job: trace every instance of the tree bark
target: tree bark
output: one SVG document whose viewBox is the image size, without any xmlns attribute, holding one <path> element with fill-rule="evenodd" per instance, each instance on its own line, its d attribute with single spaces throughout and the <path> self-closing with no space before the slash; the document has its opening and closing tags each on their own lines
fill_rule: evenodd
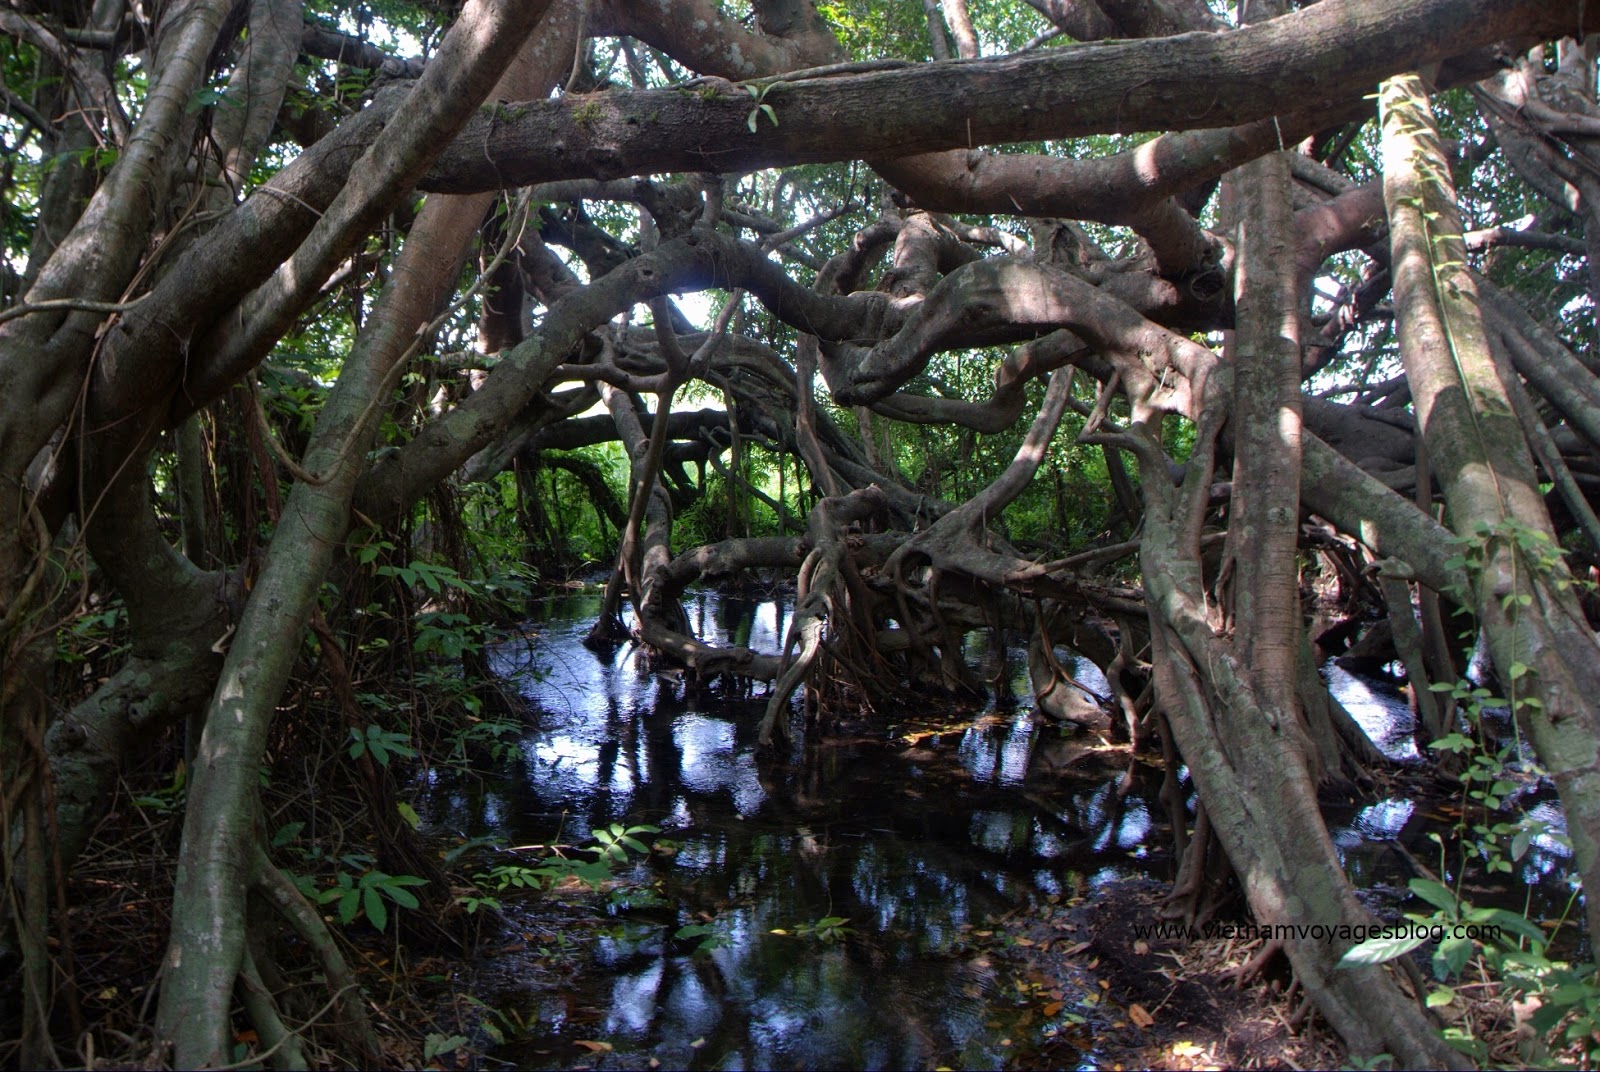
<svg viewBox="0 0 1600 1072">
<path fill-rule="evenodd" d="M 231 997 L 245 959 L 245 892 L 258 880 L 257 775 L 277 701 L 292 668 L 324 576 L 348 526 L 351 497 L 376 427 L 372 408 L 392 390 L 391 371 L 416 336 L 416 323 L 404 312 L 437 304 L 436 294 L 416 299 L 404 291 L 413 281 L 401 272 L 346 365 L 320 417 L 303 465 L 319 482 L 299 482 L 291 493 L 261 573 L 236 632 L 210 705 L 192 773 L 173 903 L 172 930 L 158 1016 L 159 1030 L 173 1044 L 175 1065 L 197 1069 L 229 1062 Z M 418 157 L 438 150 L 428 123 L 458 124 L 494 84 L 546 7 L 486 0 L 468 4 L 418 89 L 419 123 L 402 127 L 375 166 L 410 170 Z M 412 234 L 420 256 L 438 255 L 426 234 Z"/>
<path fill-rule="evenodd" d="M 1535 748 L 1561 794 L 1577 865 L 1587 890 L 1600 890 L 1600 644 L 1584 619 L 1540 493 L 1527 444 L 1492 358 L 1467 261 L 1453 184 L 1421 78 L 1407 74 L 1385 81 L 1380 97 L 1383 123 L 1385 200 L 1389 212 L 1398 334 L 1411 392 L 1431 464 L 1443 488 L 1452 526 L 1468 561 L 1470 590 L 1460 595 L 1472 605 L 1514 709 L 1530 728 Z M 1589 897 L 1584 908 L 1590 933 L 1600 935 L 1600 897 Z"/>
</svg>

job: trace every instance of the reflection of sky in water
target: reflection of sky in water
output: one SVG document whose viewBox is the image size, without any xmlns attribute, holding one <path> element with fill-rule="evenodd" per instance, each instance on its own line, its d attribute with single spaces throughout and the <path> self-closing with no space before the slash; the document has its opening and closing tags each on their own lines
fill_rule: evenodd
<svg viewBox="0 0 1600 1072">
<path fill-rule="evenodd" d="M 985 681 L 996 681 L 1001 669 L 992 631 L 982 628 L 965 633 L 961 652 L 968 664 L 976 668 Z M 1097 696 L 1091 699 L 1110 697 L 1110 687 L 1099 667 L 1088 659 L 1064 647 L 1057 647 L 1054 651 L 1056 659 L 1065 672 Z M 1027 661 L 1028 649 L 1025 643 L 1008 643 L 1005 649 L 1005 679 L 1009 686 L 1012 698 L 1024 704 L 1031 703 L 1031 685 Z M 1007 641 L 1016 641 L 1018 633 L 1007 630 Z M 993 695 L 993 699 L 998 706 L 1001 697 Z"/>
<path fill-rule="evenodd" d="M 754 904 L 733 906 L 716 917 L 728 945 L 698 956 L 662 954 L 653 939 L 631 949 L 625 939 L 608 943 L 607 955 L 614 967 L 602 1020 L 604 1036 L 622 1048 L 631 1045 L 665 1063 L 682 1067 L 693 1053 L 688 1043 L 705 1039 L 717 1068 L 840 1067 L 842 1061 L 860 1067 L 916 1067 L 929 1063 L 931 1040 L 906 1026 L 929 1017 L 948 1038 L 945 1045 L 959 1051 L 989 1036 L 986 989 L 968 989 L 976 977 L 961 969 L 934 973 L 904 970 L 905 957 L 896 957 L 879 969 L 858 963 L 843 945 L 824 945 L 795 933 L 797 923 L 813 918 L 816 908 L 798 901 L 791 883 Z M 853 914 L 848 925 L 855 931 L 888 933 L 890 925 Z M 773 928 L 789 930 L 787 935 L 773 935 Z"/>
<path fill-rule="evenodd" d="M 1330 692 L 1346 709 L 1382 752 L 1392 760 L 1419 759 L 1413 736 L 1414 719 L 1406 699 L 1395 692 L 1388 692 L 1370 680 L 1357 677 L 1331 661 L 1324 667 L 1324 675 Z"/>
<path fill-rule="evenodd" d="M 986 725 L 968 727 L 962 735 L 958 749 L 962 763 L 977 781 L 1015 787 L 1026 779 L 1030 755 L 1033 747 L 1034 725 L 1028 714 L 1020 714 L 1012 724 L 1002 726 Z"/>
<path fill-rule="evenodd" d="M 661 883 L 667 918 L 642 917 L 591 946 L 601 965 L 587 990 L 545 1008 L 538 1038 L 512 1062 L 560 1066 L 571 1059 L 570 1038 L 606 1038 L 618 1046 L 607 1066 L 736 1067 L 1002 1067 L 1008 1060 L 993 970 L 955 951 L 966 932 L 1045 893 L 1069 896 L 1149 872 L 1137 858 L 1155 831 L 1153 774 L 1122 802 L 1102 767 L 1069 762 L 1086 738 L 1061 741 L 1028 708 L 1025 651 L 1005 652 L 1021 704 L 962 732 L 955 752 L 973 784 L 952 784 L 938 764 L 910 766 L 872 748 L 840 747 L 806 773 L 757 765 L 753 728 L 762 706 L 693 696 L 679 678 L 652 676 L 629 645 L 599 657 L 579 644 L 600 606 L 596 596 L 565 599 L 533 643 L 542 681 L 525 672 L 528 646 L 508 643 L 491 652 L 496 669 L 513 675 L 540 716 L 521 742 L 516 774 L 499 782 L 434 781 L 446 821 L 467 832 L 501 831 L 516 843 L 548 839 L 559 825 L 565 842 L 582 844 L 591 825 L 616 820 L 658 823 L 681 847 L 639 866 Z M 691 625 L 708 640 L 778 651 L 793 603 L 696 592 L 683 600 Z M 1387 841 L 1417 836 L 1420 822 L 1410 801 L 1389 798 L 1356 811 L 1333 836 L 1352 867 L 1388 880 L 1400 860 Z M 1410 713 L 1402 697 L 1329 665 L 1329 686 L 1387 755 L 1414 758 Z M 1542 890 L 1541 910 L 1560 913 L 1568 853 L 1553 837 L 1562 830 L 1559 808 L 1539 801 L 1531 814 L 1552 824 L 1519 863 L 1519 877 Z M 728 946 L 694 956 L 668 940 L 675 928 L 702 918 L 709 912 Z M 845 916 L 851 935 L 832 945 L 799 933 L 825 915 Z M 1095 693 L 1110 690 L 1093 664 L 1058 649 L 1064 668 Z M 969 636 L 968 653 L 1000 669 L 986 633 Z M 1039 756 L 1030 782 L 1029 758 L 1044 740 L 1068 757 L 1063 768 Z M 955 741 L 926 746 L 946 758 Z M 928 793 L 913 801 L 897 787 Z"/>
<path fill-rule="evenodd" d="M 959 754 L 963 765 L 977 781 L 1005 787 L 1020 786 L 1028 776 L 1030 758 L 1041 736 L 1059 734 L 1060 726 L 1047 719 L 1036 719 L 1034 709 L 1030 705 L 1020 708 L 1012 721 L 1004 725 L 986 723 L 968 727 L 963 733 L 959 747 Z M 1109 695 L 1109 684 L 1097 666 L 1087 659 L 1059 648 L 1057 657 L 1063 668 L 1078 681 L 1101 696 Z M 1020 668 L 1013 684 L 1018 696 L 1029 696 L 1025 648 L 1015 647 L 1010 650 L 1012 664 Z M 980 631 L 967 634 L 969 656 L 976 647 L 981 655 L 987 652 L 988 633 Z"/>
<path fill-rule="evenodd" d="M 655 1007 L 663 973 L 663 962 L 656 961 L 642 972 L 620 975 L 614 978 L 611 1002 L 605 1022 L 606 1034 L 641 1034 L 650 1026 L 655 1014 Z"/>
<path fill-rule="evenodd" d="M 1111 686 L 1098 666 L 1087 658 L 1074 655 L 1066 655 L 1058 649 L 1057 656 L 1063 666 L 1076 680 L 1101 697 L 1105 697 L 1111 695 Z"/>
<path fill-rule="evenodd" d="M 1397 798 L 1388 798 L 1360 810 L 1349 825 L 1330 831 L 1335 845 L 1342 853 L 1370 842 L 1396 839 L 1415 811 L 1415 803 L 1409 800 Z"/>
<path fill-rule="evenodd" d="M 595 786 L 599 770 L 598 746 L 596 742 L 583 741 L 564 735 L 540 739 L 525 739 L 521 746 L 533 763 L 533 777 L 543 785 L 560 790 L 564 793 L 576 793 Z"/>
<path fill-rule="evenodd" d="M 687 594 L 682 602 L 694 633 L 709 643 L 747 647 L 759 652 L 773 654 L 780 650 L 788 620 L 789 603 L 770 600 L 753 600 L 707 590 L 694 590 Z"/>
<path fill-rule="evenodd" d="M 1526 855 L 1517 864 L 1519 877 L 1526 886 L 1549 886 L 1560 885 L 1570 889 L 1577 889 L 1581 880 L 1572 867 L 1572 848 L 1565 842 L 1567 831 L 1564 814 L 1557 801 L 1541 801 L 1530 808 L 1527 813 L 1528 822 L 1539 824 L 1542 828 L 1530 841 Z"/>
<path fill-rule="evenodd" d="M 730 792 L 739 815 L 750 815 L 758 810 L 766 796 L 761 787 L 753 753 L 748 749 L 736 750 L 734 727 L 727 722 L 695 715 L 683 715 L 674 721 L 673 738 L 679 749 L 682 781 L 686 788 L 698 794 L 709 795 L 723 791 Z"/>
<path fill-rule="evenodd" d="M 1530 820 L 1540 823 L 1545 827 L 1544 831 L 1533 838 L 1531 843 L 1547 853 L 1564 858 L 1570 858 L 1572 854 L 1570 846 L 1557 838 L 1566 838 L 1567 831 L 1564 814 L 1557 803 L 1550 801 L 1544 801 L 1533 806 L 1527 813 Z"/>
<path fill-rule="evenodd" d="M 1151 818 L 1147 807 L 1141 800 L 1127 800 L 1121 820 L 1116 826 L 1116 846 L 1124 850 L 1131 849 L 1143 843 L 1151 832 Z M 1107 786 L 1108 792 L 1113 787 Z M 1103 847 L 1097 843 L 1096 848 Z"/>
<path fill-rule="evenodd" d="M 1108 867 L 1097 870 L 1088 876 L 1088 883 L 1091 888 L 1100 888 L 1142 873 L 1131 867 Z"/>
<path fill-rule="evenodd" d="M 1105 773 L 1057 776 L 1031 787 L 1045 796 L 1023 800 L 1030 755 L 1053 726 L 1040 726 L 1024 705 L 962 735 L 957 754 L 976 786 L 949 780 L 949 768 L 907 765 L 876 745 L 832 749 L 808 772 L 757 764 L 754 727 L 763 705 L 694 695 L 679 677 L 650 675 L 628 645 L 598 656 L 579 644 L 600 606 L 597 596 L 564 599 L 532 643 L 542 679 L 527 674 L 528 645 L 506 644 L 492 652 L 497 670 L 512 673 L 539 716 L 519 744 L 516 774 L 506 780 L 436 783 L 445 821 L 469 833 L 495 829 L 520 844 L 551 839 L 582 845 L 592 825 L 613 821 L 658 823 L 679 846 L 676 854 L 643 861 L 635 874 L 655 877 L 668 908 L 647 911 L 595 940 L 589 988 L 546 1010 L 538 1030 L 613 1041 L 620 1067 L 699 1065 L 718 1068 L 1004 1066 L 1010 1053 L 998 1041 L 1018 1026 L 999 1024 L 994 969 L 959 951 L 969 931 L 1046 893 L 1072 895 L 1092 871 L 1096 883 L 1143 873 L 1127 852 L 1151 831 L 1150 811 L 1136 796 L 1118 805 Z M 793 601 L 748 600 L 707 592 L 683 600 L 692 627 L 709 640 L 772 652 L 780 649 Z M 670 940 L 674 929 L 711 915 L 727 946 L 695 955 Z M 573 1054 L 547 1033 L 516 1054 L 524 1064 L 558 1065 Z M 801 933 L 829 914 L 846 917 L 849 935 L 834 944 Z M 1064 666 L 1092 689 L 1105 690 L 1104 678 L 1090 664 L 1062 653 Z M 1014 649 L 1012 659 L 1026 698 L 1026 654 Z M 890 790 L 921 786 L 917 799 Z M 1046 796 L 1057 815 L 1037 814 Z"/>
</svg>

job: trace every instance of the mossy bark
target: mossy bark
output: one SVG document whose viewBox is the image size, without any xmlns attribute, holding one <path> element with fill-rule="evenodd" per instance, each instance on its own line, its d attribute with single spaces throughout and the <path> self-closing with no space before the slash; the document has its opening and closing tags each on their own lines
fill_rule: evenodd
<svg viewBox="0 0 1600 1072">
<path fill-rule="evenodd" d="M 1600 814 L 1600 644 L 1584 619 L 1540 491 L 1527 442 L 1493 359 L 1466 253 L 1453 184 L 1423 80 L 1415 74 L 1385 81 L 1380 96 L 1385 197 L 1390 223 L 1397 333 L 1414 403 L 1430 462 L 1444 492 L 1451 526 L 1469 565 L 1469 590 L 1462 597 L 1476 611 L 1497 671 L 1561 795 L 1578 869 L 1588 892 L 1586 918 L 1591 936 L 1600 930 Z"/>
</svg>

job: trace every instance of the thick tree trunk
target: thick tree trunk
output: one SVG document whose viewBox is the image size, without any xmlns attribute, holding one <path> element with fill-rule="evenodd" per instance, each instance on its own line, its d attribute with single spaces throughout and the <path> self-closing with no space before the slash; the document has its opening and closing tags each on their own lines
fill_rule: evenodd
<svg viewBox="0 0 1600 1072">
<path fill-rule="evenodd" d="M 173 905 L 172 930 L 158 1016 L 163 1037 L 172 1041 L 177 1066 L 196 1068 L 228 1063 L 232 996 L 245 961 L 245 896 L 263 878 L 258 863 L 257 774 L 277 700 L 293 667 L 323 579 L 348 528 L 351 498 L 376 426 L 375 411 L 393 387 L 392 373 L 415 352 L 418 338 L 416 311 L 435 308 L 455 278 L 453 271 L 421 270 L 431 261 L 461 262 L 460 226 L 476 227 L 484 206 L 468 202 L 444 206 L 434 235 L 420 219 L 407 245 L 419 270 L 399 270 L 344 368 L 317 423 L 303 466 L 316 480 L 299 482 L 291 493 L 261 573 L 232 642 L 209 710 L 193 768 Z M 458 125 L 490 89 L 544 10 L 544 4 L 469 3 L 414 94 L 419 114 Z M 415 138 L 420 126 L 401 129 L 390 159 L 405 161 L 437 150 L 437 144 Z M 441 83 L 452 83 L 453 93 L 440 93 Z"/>
<path fill-rule="evenodd" d="M 1431 466 L 1443 487 L 1451 523 L 1469 566 L 1470 591 L 1460 595 L 1473 606 L 1514 709 L 1529 727 L 1536 750 L 1560 791 L 1577 864 L 1587 892 L 1586 916 L 1591 936 L 1600 930 L 1600 828 L 1600 643 L 1585 621 L 1540 492 L 1527 444 L 1491 355 L 1466 256 L 1449 167 L 1421 78 L 1409 74 L 1385 82 L 1379 99 L 1383 120 L 1385 195 L 1390 221 L 1397 322 L 1402 356 Z"/>
<path fill-rule="evenodd" d="M 1296 697 L 1298 647 L 1299 385 L 1298 303 L 1290 245 L 1287 166 L 1282 157 L 1268 157 L 1240 171 L 1234 187 L 1249 194 L 1240 210 L 1236 295 L 1239 313 L 1232 392 L 1236 491 L 1230 526 L 1234 634 L 1227 637 L 1209 606 L 1199 546 L 1220 411 L 1228 405 L 1220 369 L 1200 394 L 1197 440 L 1183 488 L 1172 487 L 1166 457 L 1155 438 L 1140 425 L 1122 441 L 1139 459 L 1147 506 L 1141 564 L 1152 623 L 1152 658 L 1159 701 L 1194 779 L 1211 826 L 1242 883 L 1257 923 L 1269 926 L 1310 919 L 1333 924 L 1371 924 L 1372 918 L 1356 899 L 1320 814 L 1312 765 L 1313 748 Z M 1282 942 L 1301 984 L 1356 1055 L 1387 1053 L 1414 1067 L 1465 1067 L 1415 1001 L 1383 970 L 1344 971 L 1336 967 L 1344 948 L 1291 933 Z M 1238 495 L 1247 478 L 1249 495 Z"/>
</svg>

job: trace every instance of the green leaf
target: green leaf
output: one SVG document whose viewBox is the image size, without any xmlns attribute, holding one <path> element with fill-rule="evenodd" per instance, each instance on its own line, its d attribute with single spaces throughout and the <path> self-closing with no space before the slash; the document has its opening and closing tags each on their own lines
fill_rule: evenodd
<svg viewBox="0 0 1600 1072">
<path fill-rule="evenodd" d="M 1475 944 L 1471 939 L 1451 936 L 1442 940 L 1434 956 L 1434 968 L 1436 977 L 1443 978 L 1458 976 L 1475 951 Z"/>
<path fill-rule="evenodd" d="M 419 907 L 419 902 L 416 896 L 407 890 L 396 886 L 386 886 L 384 890 L 385 894 L 398 905 L 410 909 L 415 909 Z"/>
<path fill-rule="evenodd" d="M 1459 910 L 1457 900 L 1452 891 L 1437 881 L 1420 877 L 1411 879 L 1408 885 L 1413 894 L 1446 912 L 1453 919 Z"/>
<path fill-rule="evenodd" d="M 610 867 L 599 861 L 580 864 L 573 867 L 571 873 L 594 889 L 598 889 L 602 884 L 611 878 L 612 874 Z"/>
<path fill-rule="evenodd" d="M 439 1056 L 451 1053 L 463 1046 L 469 1041 L 464 1035 L 452 1035 L 447 1037 L 438 1033 L 429 1033 L 425 1039 L 423 1055 L 425 1061 L 430 1061 Z"/>
<path fill-rule="evenodd" d="M 1488 910 L 1484 921 L 1498 924 L 1503 930 L 1512 932 L 1542 948 L 1548 943 L 1549 937 L 1542 929 L 1521 915 L 1504 909 L 1495 908 Z"/>
<path fill-rule="evenodd" d="M 405 875 L 400 876 L 386 876 L 386 880 L 384 884 L 388 886 L 422 886 L 427 884 L 428 880 L 419 876 Z"/>
<path fill-rule="evenodd" d="M 1427 938 L 1423 936 L 1382 937 L 1365 940 L 1347 951 L 1337 964 L 1337 968 L 1346 968 L 1379 965 L 1395 959 L 1414 950 L 1426 942 Z"/>
<path fill-rule="evenodd" d="M 1562 1007 L 1574 1005 L 1585 1000 L 1593 995 L 1593 988 L 1580 984 L 1564 984 L 1547 991 L 1542 995 L 1545 1001 L 1554 1006 Z"/>
<path fill-rule="evenodd" d="M 382 931 L 386 929 L 387 917 L 387 909 L 377 889 L 368 886 L 363 892 L 363 902 L 368 919 L 376 929 Z"/>
<path fill-rule="evenodd" d="M 1486 1061 L 1488 1054 L 1487 1045 L 1481 1040 L 1474 1037 L 1469 1033 L 1458 1027 L 1450 1027 L 1443 1031 L 1444 1040 L 1455 1049 L 1473 1058 L 1475 1062 L 1482 1063 Z"/>
<path fill-rule="evenodd" d="M 205 88 L 193 92 L 185 108 L 185 114 L 192 115 L 207 107 L 212 106 L 223 100 L 225 95 L 221 90 Z"/>
<path fill-rule="evenodd" d="M 396 803 L 396 809 L 398 813 L 408 824 L 414 830 L 419 830 L 421 825 L 420 817 L 413 807 L 404 801 Z"/>
<path fill-rule="evenodd" d="M 1461 734 L 1451 733 L 1429 743 L 1429 749 L 1434 750 L 1459 754 L 1474 749 L 1477 745 L 1469 738 Z"/>
<path fill-rule="evenodd" d="M 355 889 L 348 889 L 341 892 L 340 902 L 338 910 L 338 918 L 341 924 L 347 925 L 354 920 L 360 909 L 360 891 Z"/>
<path fill-rule="evenodd" d="M 1428 1008 L 1436 1008 L 1450 1004 L 1455 999 L 1455 991 L 1451 988 L 1444 985 L 1428 993 L 1425 1003 Z"/>
<path fill-rule="evenodd" d="M 298 821 L 285 824 L 278 829 L 271 840 L 271 845 L 275 848 L 282 847 L 295 839 L 304 828 L 306 824 Z"/>
</svg>

